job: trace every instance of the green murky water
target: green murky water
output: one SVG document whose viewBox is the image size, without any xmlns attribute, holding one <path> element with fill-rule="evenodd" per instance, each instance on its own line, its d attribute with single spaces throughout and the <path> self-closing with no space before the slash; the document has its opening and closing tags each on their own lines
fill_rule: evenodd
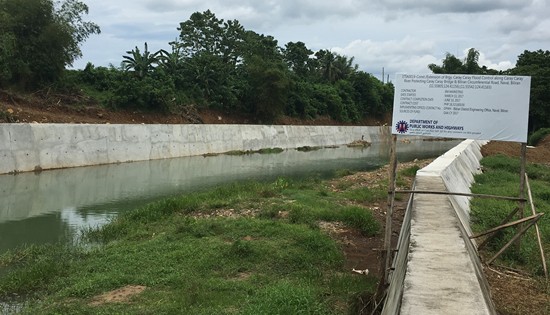
<svg viewBox="0 0 550 315">
<path fill-rule="evenodd" d="M 359 170 L 373 169 L 388 162 L 389 144 L 376 144 L 362 149 L 344 147 L 306 152 L 288 150 L 278 154 L 232 156 L 224 155 L 209 157 L 192 157 L 46 171 L 39 173 L 26 173 L 0 176 L 0 253 L 25 244 L 39 244 L 49 242 L 76 242 L 80 231 L 83 227 L 102 225 L 117 214 L 161 198 L 204 189 L 229 182 L 253 179 L 271 180 L 281 176 L 303 177 L 313 174 L 324 176 L 340 169 Z M 432 142 L 415 141 L 398 145 L 398 155 L 400 161 L 437 156 L 456 145 L 458 141 Z"/>
</svg>

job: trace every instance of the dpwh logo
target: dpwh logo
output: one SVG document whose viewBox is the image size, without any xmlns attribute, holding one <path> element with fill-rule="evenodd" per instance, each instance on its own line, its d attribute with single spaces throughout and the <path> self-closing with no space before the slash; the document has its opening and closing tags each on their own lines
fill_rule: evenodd
<svg viewBox="0 0 550 315">
<path fill-rule="evenodd" d="M 407 132 L 409 128 L 409 126 L 408 122 L 402 120 L 398 122 L 395 127 L 396 127 L 396 131 L 401 134 L 403 134 Z"/>
</svg>

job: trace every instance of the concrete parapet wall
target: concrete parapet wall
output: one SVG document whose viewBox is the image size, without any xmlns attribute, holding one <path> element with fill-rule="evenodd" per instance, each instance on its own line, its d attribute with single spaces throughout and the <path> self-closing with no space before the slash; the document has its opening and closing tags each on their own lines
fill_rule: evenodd
<svg viewBox="0 0 550 315">
<path fill-rule="evenodd" d="M 322 146 L 341 145 L 362 139 L 369 142 L 389 141 L 390 127 L 342 126 L 283 126 L 247 125 L 145 125 L 73 124 L 0 124 L 0 174 L 38 170 L 158 159 L 200 155 L 211 153 L 221 153 L 234 150 L 254 150 L 277 147 L 285 149 L 306 146 Z"/>
<path fill-rule="evenodd" d="M 393 263 L 394 272 L 390 276 L 390 286 L 382 314 L 496 314 L 486 279 L 474 245 L 468 237 L 471 233 L 469 222 L 469 201 L 468 197 L 427 194 L 414 194 L 410 200 L 398 245 L 398 253 Z M 418 171 L 414 186 L 414 190 L 431 190 L 468 193 L 473 182 L 473 176 L 480 171 L 481 147 L 485 142 L 480 141 L 466 140 L 447 152 L 426 167 Z"/>
</svg>

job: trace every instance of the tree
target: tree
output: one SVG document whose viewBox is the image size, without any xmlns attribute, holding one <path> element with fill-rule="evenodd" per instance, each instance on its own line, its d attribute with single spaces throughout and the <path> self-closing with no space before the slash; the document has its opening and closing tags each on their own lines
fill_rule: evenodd
<svg viewBox="0 0 550 315">
<path fill-rule="evenodd" d="M 281 62 L 272 61 L 263 59 L 258 56 L 253 56 L 246 63 L 246 68 L 248 87 L 246 94 L 246 100 L 249 110 L 258 118 L 264 122 L 273 122 L 279 115 L 283 113 L 286 103 L 288 95 L 289 80 L 286 72 L 285 65 Z"/>
<path fill-rule="evenodd" d="M 476 50 L 474 48 L 470 48 L 464 62 L 463 67 L 465 73 L 470 74 L 479 74 L 481 70 L 481 69 L 478 63 L 480 53 Z"/>
<path fill-rule="evenodd" d="M 330 83 L 335 82 L 338 74 L 335 72 L 339 70 L 335 67 L 336 56 L 335 54 L 328 50 L 320 50 L 314 54 L 317 59 L 318 63 L 319 71 L 323 79 Z"/>
<path fill-rule="evenodd" d="M 310 61 L 310 57 L 314 52 L 308 49 L 304 43 L 299 41 L 295 43 L 291 42 L 287 43 L 283 52 L 284 59 L 288 66 L 291 71 L 295 73 L 299 77 L 305 77 L 309 71 Z"/>
<path fill-rule="evenodd" d="M 273 122 L 279 115 L 283 113 L 286 106 L 289 92 L 290 79 L 288 73 L 288 69 L 284 61 L 277 41 L 272 36 L 268 36 L 251 31 L 246 31 L 243 38 L 242 49 L 242 63 L 239 67 L 239 73 L 242 77 L 243 84 L 242 88 L 244 97 L 243 101 L 248 111 L 264 122 Z"/>
<path fill-rule="evenodd" d="M 516 63 L 516 68 L 529 67 L 550 68 L 550 51 L 546 50 L 546 52 L 540 49 L 532 52 L 527 50 L 520 54 Z"/>
<path fill-rule="evenodd" d="M 237 66 L 242 60 L 244 36 L 244 29 L 237 20 L 227 21 L 218 18 L 208 9 L 206 12 L 194 12 L 187 21 L 181 23 L 178 29 L 180 33 L 179 40 L 176 44 L 181 51 L 184 61 L 183 71 L 187 80 L 186 84 L 210 106 L 227 109 L 233 108 L 236 102 L 238 90 L 234 87 L 239 84 L 237 77 Z"/>
<path fill-rule="evenodd" d="M 446 57 L 443 60 L 442 66 L 437 65 L 433 64 L 428 65 L 428 67 L 433 73 L 438 74 L 460 74 L 464 73 L 464 66 L 461 60 L 449 53 L 446 53 Z"/>
<path fill-rule="evenodd" d="M 503 74 L 500 71 L 492 69 L 487 68 L 485 65 L 481 67 L 479 65 L 479 60 L 480 52 L 473 48 L 469 48 L 467 55 L 463 61 L 451 54 L 447 52 L 445 59 L 444 58 L 441 66 L 434 64 L 429 64 L 428 67 L 433 73 L 438 74 L 488 74 L 492 75 Z"/>
<path fill-rule="evenodd" d="M 56 8 L 52 0 L 0 0 L 0 27 L 2 31 L 0 38 L 2 45 L 0 52 L 0 59 L 4 60 L 0 73 L 3 84 L 16 84 L 23 88 L 30 88 L 59 80 L 66 66 L 71 65 L 74 60 L 81 56 L 79 45 L 92 34 L 99 34 L 100 28 L 95 23 L 82 21 L 82 15 L 88 14 L 88 7 L 82 2 L 75 0 L 65 0 Z"/>
<path fill-rule="evenodd" d="M 358 66 L 353 64 L 354 59 L 353 57 L 348 59 L 347 57 L 332 52 L 328 50 L 320 50 L 314 54 L 318 61 L 317 66 L 322 78 L 327 82 L 332 83 L 342 79 L 346 79 L 350 75 L 357 70 Z"/>
<path fill-rule="evenodd" d="M 13 58 L 16 51 L 15 48 L 15 37 L 13 33 L 9 32 L 8 25 L 7 20 L 8 22 L 9 17 L 6 12 L 0 10 L 0 87 L 2 84 L 2 82 L 8 82 L 12 77 L 12 70 L 10 66 L 9 67 L 10 63 Z"/>
<path fill-rule="evenodd" d="M 180 32 L 180 39 L 179 44 L 185 56 L 192 57 L 197 54 L 204 53 L 220 57 L 225 62 L 236 64 L 239 58 L 239 47 L 243 40 L 244 29 L 237 20 L 227 21 L 218 18 L 209 10 L 202 12 L 194 12 L 187 21 L 181 23 L 178 29 Z"/>
<path fill-rule="evenodd" d="M 519 55 L 516 63 L 516 67 L 510 70 L 508 74 L 515 75 L 520 75 L 531 76 L 530 110 L 529 111 L 529 130 L 533 132 L 541 128 L 550 128 L 550 51 L 546 50 L 529 51 L 525 50 L 522 54 Z"/>
<path fill-rule="evenodd" d="M 56 14 L 58 23 L 63 25 L 71 35 L 71 40 L 67 47 L 66 52 L 68 59 L 68 65 L 72 65 L 72 62 L 77 58 L 81 57 L 82 53 L 79 45 L 87 39 L 91 34 L 100 34 L 100 29 L 98 25 L 92 22 L 82 20 L 82 15 L 88 14 L 89 10 L 86 4 L 77 0 L 65 0 Z"/>
<path fill-rule="evenodd" d="M 161 52 L 151 53 L 148 49 L 147 41 L 144 44 L 144 50 L 142 54 L 137 46 L 133 50 L 125 52 L 131 56 L 124 55 L 123 58 L 122 65 L 123 69 L 127 71 L 131 70 L 135 73 L 138 78 L 144 78 L 150 72 L 155 68 L 154 65 L 159 63 L 159 59 L 158 57 Z"/>
</svg>

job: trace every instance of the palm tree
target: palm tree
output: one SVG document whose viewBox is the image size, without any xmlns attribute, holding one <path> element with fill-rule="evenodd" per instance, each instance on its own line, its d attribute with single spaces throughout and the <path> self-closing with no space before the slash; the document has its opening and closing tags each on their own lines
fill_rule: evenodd
<svg viewBox="0 0 550 315">
<path fill-rule="evenodd" d="M 158 55 L 160 54 L 160 51 L 152 54 L 148 49 L 147 41 L 144 45 L 144 51 L 142 55 L 137 45 L 134 50 L 129 51 L 125 52 L 131 56 L 127 55 L 123 56 L 122 66 L 124 70 L 128 71 L 133 70 L 138 77 L 141 78 L 145 77 L 148 73 L 154 69 L 154 65 L 159 63 Z"/>
<path fill-rule="evenodd" d="M 327 50 L 319 50 L 315 55 L 319 63 L 319 68 L 321 72 L 322 77 L 328 82 L 333 83 L 339 80 L 346 78 L 357 70 L 358 66 L 353 64 L 354 58 L 349 58 Z"/>
<path fill-rule="evenodd" d="M 167 73 L 173 74 L 181 68 L 183 64 L 183 55 L 181 47 L 177 41 L 169 42 L 173 51 L 169 52 L 163 49 L 160 50 L 156 53 L 158 61 L 158 65 L 162 67 Z"/>
</svg>

